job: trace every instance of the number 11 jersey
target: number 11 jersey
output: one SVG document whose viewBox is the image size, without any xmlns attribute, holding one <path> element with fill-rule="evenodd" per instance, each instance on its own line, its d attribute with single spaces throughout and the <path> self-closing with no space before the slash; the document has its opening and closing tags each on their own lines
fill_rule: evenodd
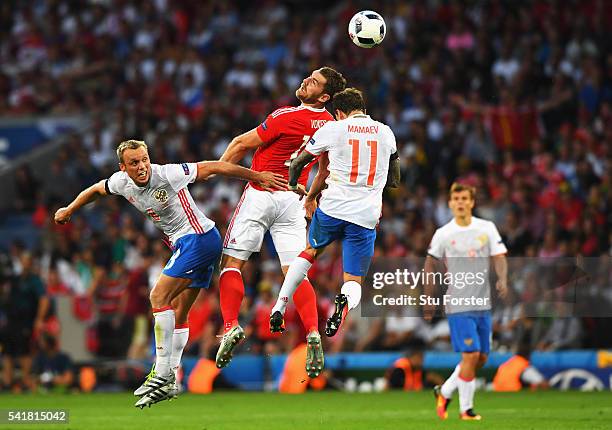
<svg viewBox="0 0 612 430">
<path fill-rule="evenodd" d="M 397 151 L 395 137 L 390 127 L 363 114 L 358 114 L 340 121 L 329 122 L 317 131 L 304 149 L 315 156 L 328 151 L 330 174 L 326 181 L 328 188 L 323 191 L 319 207 L 327 215 L 370 229 L 374 229 L 381 215 L 382 207 L 382 195 L 387 179 L 390 157 Z"/>
</svg>

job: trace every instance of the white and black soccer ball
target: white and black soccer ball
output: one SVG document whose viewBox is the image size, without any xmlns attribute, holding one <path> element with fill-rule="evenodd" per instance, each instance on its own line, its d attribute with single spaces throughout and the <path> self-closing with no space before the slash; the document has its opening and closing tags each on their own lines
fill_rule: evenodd
<svg viewBox="0 0 612 430">
<path fill-rule="evenodd" d="M 356 45 L 363 48 L 371 48 L 381 43 L 386 35 L 386 25 L 384 20 L 381 15 L 373 11 L 366 10 L 356 13 L 349 22 L 348 31 L 349 36 Z"/>
</svg>

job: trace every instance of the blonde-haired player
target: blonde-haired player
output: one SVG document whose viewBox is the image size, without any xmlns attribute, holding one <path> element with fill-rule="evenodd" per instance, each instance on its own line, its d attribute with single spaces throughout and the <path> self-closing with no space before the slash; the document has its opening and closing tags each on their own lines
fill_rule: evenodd
<svg viewBox="0 0 612 430">
<path fill-rule="evenodd" d="M 120 170 L 107 179 L 102 180 L 82 191 L 69 205 L 58 210 L 55 215 L 55 222 L 61 224 L 68 222 L 76 210 L 101 196 L 112 195 L 121 195 L 152 221 L 154 225 L 166 234 L 172 246 L 173 254 L 150 293 L 150 297 L 155 323 L 156 360 L 153 369 L 143 384 L 133 393 L 137 396 L 143 396 L 134 405 L 141 408 L 177 396 L 176 374 L 188 337 L 187 314 L 201 288 L 208 288 L 215 265 L 221 256 L 222 241 L 213 221 L 206 217 L 195 204 L 187 188 L 188 183 L 205 180 L 215 174 L 240 178 L 253 181 L 266 190 L 286 189 L 286 182 L 280 175 L 269 172 L 258 172 L 221 161 L 159 165 L 150 163 L 146 142 L 137 140 L 128 140 L 121 143 L 117 149 Z"/>
</svg>

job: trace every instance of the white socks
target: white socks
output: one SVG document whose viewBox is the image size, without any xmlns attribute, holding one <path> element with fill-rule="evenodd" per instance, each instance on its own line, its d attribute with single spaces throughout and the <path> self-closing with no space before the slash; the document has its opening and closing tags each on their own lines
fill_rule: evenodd
<svg viewBox="0 0 612 430">
<path fill-rule="evenodd" d="M 301 256 L 297 256 L 290 265 L 280 290 L 278 299 L 271 313 L 272 314 L 277 311 L 280 311 L 283 315 L 290 299 L 288 298 L 292 297 L 298 286 L 303 281 L 312 265 L 312 262 Z"/>
<path fill-rule="evenodd" d="M 450 399 L 457 388 L 458 388 L 459 394 L 460 412 L 464 412 L 469 409 L 473 408 L 473 400 L 476 387 L 475 377 L 468 381 L 464 380 L 459 376 L 460 370 L 460 362 L 453 372 L 441 387 L 441 393 L 446 399 Z"/>
<path fill-rule="evenodd" d="M 455 368 L 453 372 L 449 377 L 444 383 L 441 388 L 441 393 L 446 399 L 450 399 L 453 395 L 454 392 L 458 385 L 458 380 L 460 369 L 460 362 Z"/>
<path fill-rule="evenodd" d="M 154 330 L 155 335 L 156 355 L 155 370 L 158 375 L 165 377 L 169 375 L 171 371 L 170 364 L 170 359 L 172 354 L 173 336 L 175 325 L 175 313 L 173 309 L 169 307 L 159 309 L 158 311 L 153 313 L 155 321 Z"/>
<path fill-rule="evenodd" d="M 183 352 L 188 340 L 189 336 L 189 327 L 183 327 L 181 328 L 175 328 L 173 334 L 172 347 L 172 351 L 170 359 L 170 366 L 175 375 L 178 382 L 178 372 L 180 365 Z"/>
<path fill-rule="evenodd" d="M 359 305 L 361 297 L 361 286 L 358 282 L 354 281 L 347 281 L 342 285 L 341 289 L 341 293 L 347 296 L 348 306 L 348 310 L 353 309 Z"/>
<path fill-rule="evenodd" d="M 467 411 L 469 409 L 473 408 L 473 402 L 474 394 L 476 386 L 475 378 L 472 378 L 469 382 L 459 377 L 458 380 L 458 386 L 460 407 L 460 411 L 463 412 Z"/>
</svg>

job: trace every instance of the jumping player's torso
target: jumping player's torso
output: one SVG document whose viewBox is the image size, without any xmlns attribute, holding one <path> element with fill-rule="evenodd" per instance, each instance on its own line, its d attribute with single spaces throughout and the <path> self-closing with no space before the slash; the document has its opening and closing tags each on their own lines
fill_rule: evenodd
<svg viewBox="0 0 612 430">
<path fill-rule="evenodd" d="M 324 108 L 319 109 L 304 105 L 296 107 L 284 107 L 276 110 L 269 115 L 264 122 L 257 127 L 257 133 L 265 144 L 258 148 L 254 155 L 251 168 L 256 171 L 269 171 L 281 174 L 288 180 L 288 171 L 291 161 L 299 155 L 314 133 L 328 121 L 333 121 L 332 115 Z M 311 163 L 303 169 L 298 182 L 305 186 L 313 163 Z M 254 188 L 260 189 L 256 184 L 250 183 Z"/>
<path fill-rule="evenodd" d="M 395 138 L 389 126 L 372 119 L 367 115 L 362 114 L 329 124 L 317 132 L 305 150 L 316 156 L 327 151 L 329 158 L 329 175 L 326 181 L 328 188 L 323 191 L 319 207 L 327 215 L 353 223 L 369 229 L 374 229 L 381 215 L 382 205 L 382 195 L 388 175 L 390 156 L 397 151 Z"/>
<path fill-rule="evenodd" d="M 151 164 L 151 178 L 146 186 L 137 186 L 124 171 L 115 172 L 107 181 L 105 185 L 108 193 L 121 195 L 152 221 L 154 225 L 165 233 L 173 244 L 181 237 L 188 234 L 202 234 L 214 227 L 214 222 L 205 216 L 197 207 L 187 188 L 187 184 L 194 182 L 197 175 L 197 164 L 191 163 L 161 165 Z"/>
</svg>

